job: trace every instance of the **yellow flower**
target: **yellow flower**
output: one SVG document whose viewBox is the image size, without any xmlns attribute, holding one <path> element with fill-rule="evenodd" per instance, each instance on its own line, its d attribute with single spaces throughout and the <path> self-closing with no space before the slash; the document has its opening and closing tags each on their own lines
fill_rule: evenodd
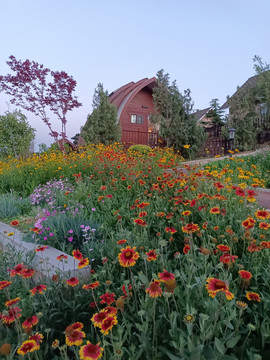
<svg viewBox="0 0 270 360">
<path fill-rule="evenodd" d="M 184 145 L 183 147 L 187 149 L 191 148 L 190 147 L 190 145 Z"/>
</svg>

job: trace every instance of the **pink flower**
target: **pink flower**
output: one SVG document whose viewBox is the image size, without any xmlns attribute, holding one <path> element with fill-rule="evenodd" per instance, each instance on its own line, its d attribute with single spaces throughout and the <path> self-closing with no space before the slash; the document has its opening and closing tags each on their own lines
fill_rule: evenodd
<svg viewBox="0 0 270 360">
<path fill-rule="evenodd" d="M 73 232 L 72 228 L 71 230 L 68 231 L 68 233 L 72 234 Z"/>
<path fill-rule="evenodd" d="M 73 240 L 73 237 L 69 237 L 68 240 L 70 242 L 74 241 Z"/>
</svg>

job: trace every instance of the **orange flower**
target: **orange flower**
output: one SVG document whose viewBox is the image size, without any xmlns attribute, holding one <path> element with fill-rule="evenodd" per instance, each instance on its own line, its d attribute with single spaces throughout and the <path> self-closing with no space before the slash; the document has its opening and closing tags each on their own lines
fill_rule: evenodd
<svg viewBox="0 0 270 360">
<path fill-rule="evenodd" d="M 73 277 L 66 281 L 66 283 L 67 284 L 73 287 L 79 284 L 79 281 L 77 277 Z"/>
<path fill-rule="evenodd" d="M 234 297 L 234 295 L 229 291 L 229 287 L 228 286 L 224 281 L 214 278 L 208 278 L 207 281 L 206 288 L 210 296 L 213 298 L 217 295 L 218 292 L 222 292 L 225 293 L 226 297 L 228 300 L 232 300 Z"/>
<path fill-rule="evenodd" d="M 219 214 L 220 212 L 220 208 L 218 207 L 214 207 L 210 209 L 210 213 L 213 214 Z"/>
<path fill-rule="evenodd" d="M 163 268 L 163 272 L 162 273 L 158 273 L 158 278 L 159 276 L 160 281 L 165 282 L 168 280 L 172 280 L 175 279 L 175 275 L 174 274 L 169 272 L 164 269 Z"/>
<path fill-rule="evenodd" d="M 242 270 L 238 271 L 238 273 L 242 279 L 248 279 L 248 280 L 252 278 L 252 276 L 251 272 L 245 270 Z"/>
<path fill-rule="evenodd" d="M 146 221 L 145 221 L 141 219 L 135 219 L 134 222 L 135 223 L 139 225 L 143 226 L 147 225 Z"/>
<path fill-rule="evenodd" d="M 42 294 L 44 290 L 45 291 L 47 290 L 47 286 L 45 285 L 38 285 L 29 291 L 32 293 L 30 294 L 34 295 L 38 292 L 40 294 Z"/>
<path fill-rule="evenodd" d="M 28 269 L 24 268 L 22 271 L 22 277 L 25 278 L 30 278 L 35 274 L 35 270 L 33 269 Z"/>
<path fill-rule="evenodd" d="M 147 216 L 147 212 L 145 211 L 141 212 L 139 214 L 140 219 L 141 218 Z"/>
<path fill-rule="evenodd" d="M 263 220 L 268 219 L 270 218 L 270 213 L 266 210 L 257 210 L 255 214 L 256 218 L 259 219 Z"/>
<path fill-rule="evenodd" d="M 64 258 L 65 260 L 68 259 L 67 255 L 62 254 L 58 256 L 57 257 L 56 259 L 60 261 L 62 261 Z"/>
<path fill-rule="evenodd" d="M 162 295 L 162 288 L 160 286 L 160 282 L 159 280 L 155 280 L 149 284 L 151 285 L 146 289 L 146 293 L 149 293 L 149 296 L 153 298 L 155 298 Z"/>
<path fill-rule="evenodd" d="M 37 246 L 39 247 L 34 250 L 37 252 L 41 252 L 45 251 L 48 247 L 49 246 Z"/>
<path fill-rule="evenodd" d="M 183 211 L 182 214 L 184 216 L 188 216 L 192 213 L 189 211 Z"/>
<path fill-rule="evenodd" d="M 139 257 L 139 253 L 135 251 L 136 249 L 136 247 L 131 248 L 130 246 L 125 247 L 127 248 L 122 248 L 121 251 L 122 252 L 118 254 L 118 259 L 121 266 L 126 267 L 130 267 L 135 265 L 136 263 L 136 261 Z"/>
<path fill-rule="evenodd" d="M 260 222 L 259 224 L 259 228 L 264 230 L 268 230 L 270 228 L 270 224 L 264 222 Z"/>
<path fill-rule="evenodd" d="M 11 268 L 10 275 L 12 277 L 13 277 L 17 275 L 20 275 L 21 277 L 24 268 L 26 268 L 25 264 L 24 266 L 23 263 L 21 263 L 17 265 L 12 269 Z"/>
<path fill-rule="evenodd" d="M 167 233 L 171 233 L 172 234 L 176 233 L 177 231 L 175 228 L 171 227 L 166 227 L 165 230 Z"/>
<path fill-rule="evenodd" d="M 16 298 L 8 300 L 5 302 L 5 306 L 7 306 L 7 307 L 15 305 L 21 298 L 19 297 Z"/>
<path fill-rule="evenodd" d="M 22 323 L 22 327 L 25 329 L 31 328 L 38 323 L 38 318 L 34 315 L 28 318 Z"/>
<path fill-rule="evenodd" d="M 234 255 L 230 255 L 230 253 L 223 253 L 221 257 L 220 255 L 220 262 L 224 264 L 230 264 L 234 263 L 236 258 L 238 258 L 238 256 Z"/>
<path fill-rule="evenodd" d="M 193 223 L 189 223 L 191 224 L 188 224 L 182 227 L 182 231 L 185 233 L 193 233 L 199 231 L 200 229 L 198 225 Z"/>
<path fill-rule="evenodd" d="M 82 253 L 78 250 L 73 250 L 72 253 L 73 257 L 77 260 L 82 260 L 83 258 L 83 257 Z"/>
<path fill-rule="evenodd" d="M 100 282 L 98 281 L 94 281 L 96 282 L 87 285 L 83 285 L 83 286 L 82 288 L 87 290 L 89 289 L 93 289 L 99 286 L 100 284 Z"/>
<path fill-rule="evenodd" d="M 137 208 L 143 208 L 149 206 L 150 203 L 148 202 L 143 202 L 139 204 L 138 203 Z"/>
<path fill-rule="evenodd" d="M 260 299 L 260 295 L 254 292 L 248 292 L 247 291 L 246 296 L 249 301 L 255 301 L 259 302 L 261 301 Z"/>
<path fill-rule="evenodd" d="M 0 290 L 1 290 L 7 287 L 13 283 L 10 281 L 3 280 L 5 281 L 0 281 Z"/>
<path fill-rule="evenodd" d="M 152 262 L 150 261 L 155 261 L 157 259 L 158 255 L 156 254 L 156 250 L 150 250 L 150 251 L 145 253 L 147 256 L 147 261 Z"/>
<path fill-rule="evenodd" d="M 80 269 L 86 267 L 89 263 L 89 259 L 87 258 L 82 259 L 78 264 L 77 267 Z"/>
<path fill-rule="evenodd" d="M 221 245 L 217 245 L 217 249 L 221 251 L 222 252 L 229 252 L 230 251 L 230 247 L 226 245 L 220 244 Z"/>
<path fill-rule="evenodd" d="M 190 249 L 190 245 L 185 245 L 183 249 L 183 253 L 185 254 L 189 254 L 187 253 L 189 252 L 191 248 Z"/>
<path fill-rule="evenodd" d="M 15 220 L 13 220 L 10 224 L 10 225 L 15 226 L 19 225 L 19 221 Z"/>
<path fill-rule="evenodd" d="M 255 220 L 253 218 L 249 217 L 247 219 L 242 222 L 242 226 L 246 229 L 248 229 L 253 228 L 255 224 Z"/>
<path fill-rule="evenodd" d="M 23 311 L 19 308 L 17 307 L 9 307 L 8 314 L 4 314 L 2 317 L 3 324 L 4 323 L 8 325 L 12 324 L 15 320 L 21 317 L 21 313 L 19 312 Z"/>
<path fill-rule="evenodd" d="M 121 245 L 127 242 L 127 240 L 126 239 L 123 239 L 116 242 L 118 243 L 116 244 Z"/>
<path fill-rule="evenodd" d="M 102 357 L 102 353 L 104 350 L 103 348 L 99 346 L 100 342 L 95 345 L 88 341 L 87 340 L 87 344 L 81 347 L 79 351 L 80 359 L 85 360 L 97 360 L 101 358 Z"/>
</svg>

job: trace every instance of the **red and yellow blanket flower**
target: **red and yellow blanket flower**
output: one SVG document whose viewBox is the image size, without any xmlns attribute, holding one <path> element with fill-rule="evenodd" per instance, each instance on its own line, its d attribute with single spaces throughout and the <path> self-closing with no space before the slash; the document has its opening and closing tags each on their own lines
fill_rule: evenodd
<svg viewBox="0 0 270 360">
<path fill-rule="evenodd" d="M 139 253 L 135 251 L 136 249 L 136 247 L 131 248 L 131 246 L 127 246 L 126 248 L 122 248 L 121 251 L 122 252 L 118 254 L 118 259 L 121 266 L 126 267 L 131 267 L 135 265 L 136 263 L 136 259 L 137 261 L 139 257 Z"/>
<path fill-rule="evenodd" d="M 227 284 L 223 281 L 219 279 L 215 278 L 209 278 L 207 279 L 207 283 L 205 286 L 208 292 L 209 296 L 210 296 L 213 298 L 218 294 L 216 293 L 223 292 L 228 300 L 232 300 L 234 297 L 234 296 L 229 290 L 229 288 Z"/>
<path fill-rule="evenodd" d="M 158 280 L 154 280 L 154 281 L 150 283 L 148 288 L 146 289 L 146 293 L 148 293 L 150 297 L 155 298 L 162 295 L 162 288 L 160 286 L 160 281 Z"/>
<path fill-rule="evenodd" d="M 79 353 L 80 359 L 85 360 L 97 360 L 101 358 L 104 350 L 103 348 L 99 346 L 100 342 L 95 345 L 88 341 L 87 340 L 87 344 L 82 346 L 79 351 Z"/>
</svg>

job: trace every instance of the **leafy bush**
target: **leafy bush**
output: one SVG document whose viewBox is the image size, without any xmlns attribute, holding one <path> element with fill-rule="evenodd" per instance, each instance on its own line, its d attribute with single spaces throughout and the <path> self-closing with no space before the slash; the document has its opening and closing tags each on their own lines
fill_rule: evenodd
<svg viewBox="0 0 270 360">
<path fill-rule="evenodd" d="M 152 151 L 151 147 L 147 146 L 148 145 L 144 145 L 136 144 L 138 145 L 133 145 L 129 147 L 128 152 L 134 154 L 139 153 L 145 155 L 147 155 Z"/>
<path fill-rule="evenodd" d="M 7 193 L 9 194 L 4 194 L 0 195 L 0 218 L 2 219 L 6 219 L 15 218 L 22 214 L 27 214 L 31 209 L 31 205 L 29 199 L 25 199 L 19 198 L 13 194 L 11 193 Z"/>
</svg>

